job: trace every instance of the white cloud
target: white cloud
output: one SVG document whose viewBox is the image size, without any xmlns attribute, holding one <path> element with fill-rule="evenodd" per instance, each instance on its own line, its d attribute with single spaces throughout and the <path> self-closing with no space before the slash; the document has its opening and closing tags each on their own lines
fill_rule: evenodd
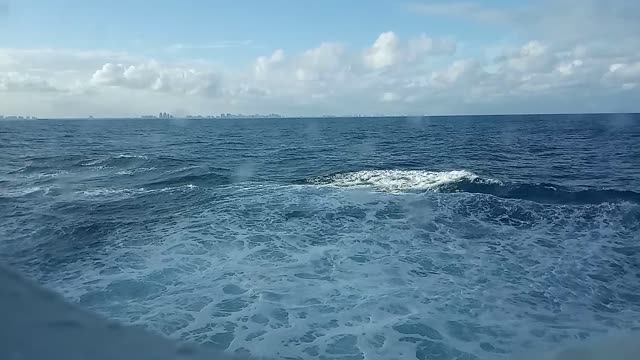
<svg viewBox="0 0 640 360">
<path fill-rule="evenodd" d="M 56 92 L 61 91 L 53 86 L 46 80 L 36 76 L 14 72 L 9 72 L 4 74 L 0 74 L 0 91 L 9 92 L 31 93 L 33 92 L 37 93 L 48 92 Z"/>
<path fill-rule="evenodd" d="M 482 71 L 474 60 L 466 59 L 468 60 L 460 60 L 454 61 L 451 65 L 444 69 L 435 71 L 431 74 L 431 81 L 429 85 L 437 87 L 445 87 L 450 86 L 464 80 L 469 77 L 476 77 L 483 72 Z"/>
<path fill-rule="evenodd" d="M 569 76 L 574 74 L 576 70 L 583 66 L 583 61 L 579 59 L 578 59 L 571 61 L 571 62 L 558 64 L 556 67 L 556 71 L 562 75 L 565 76 Z"/>
<path fill-rule="evenodd" d="M 179 67 L 170 67 L 164 66 L 155 61 L 149 62 L 126 66 L 122 64 L 106 63 L 91 76 L 90 84 L 98 86 L 109 86 L 165 92 L 171 93 L 200 94 L 211 95 L 218 93 L 220 82 L 220 75 L 209 71 L 205 72 L 191 68 Z"/>
<path fill-rule="evenodd" d="M 398 95 L 392 92 L 384 92 L 381 97 L 381 101 L 386 102 L 393 102 L 398 100 Z"/>
<path fill-rule="evenodd" d="M 609 68 L 609 72 L 612 76 L 617 77 L 625 81 L 636 81 L 640 82 L 640 62 L 630 63 L 631 64 L 620 63 L 612 64 Z"/>
<path fill-rule="evenodd" d="M 399 59 L 400 46 L 398 37 L 392 31 L 381 33 L 370 49 L 367 50 L 364 56 L 364 62 L 369 68 L 376 69 L 380 69 L 394 65 Z"/>
<path fill-rule="evenodd" d="M 366 67 L 376 70 L 388 68 L 397 65 L 423 61 L 426 57 L 433 56 L 449 56 L 454 54 L 457 48 L 456 42 L 452 39 L 434 39 L 424 34 L 409 39 L 408 41 L 404 42 L 392 31 L 381 33 L 371 47 L 365 50 L 363 61 Z"/>
<path fill-rule="evenodd" d="M 297 59 L 296 68 L 296 78 L 299 80 L 321 80 L 333 77 L 338 76 L 344 71 L 349 71 L 350 65 L 345 57 L 347 50 L 340 44 L 326 42 L 315 48 L 306 51 Z"/>
<path fill-rule="evenodd" d="M 254 73 L 259 79 L 263 79 L 267 77 L 270 71 L 271 71 L 285 60 L 285 52 L 281 49 L 277 49 L 279 50 L 274 51 L 272 55 L 268 57 L 264 56 L 258 57 L 255 63 L 254 68 Z"/>
<path fill-rule="evenodd" d="M 371 47 L 360 49 L 333 42 L 326 42 L 296 54 L 286 55 L 282 49 L 258 58 L 246 70 L 226 71 L 209 64 L 164 63 L 156 60 L 119 53 L 83 52 L 77 54 L 47 50 L 21 50 L 16 54 L 5 49 L 0 51 L 0 89 L 4 95 L 0 105 L 7 109 L 23 106 L 20 97 L 38 93 L 40 111 L 52 111 L 54 115 L 67 115 L 70 110 L 87 113 L 92 108 L 110 115 L 132 115 L 177 109 L 184 113 L 205 112 L 280 112 L 288 114 L 361 113 L 444 113 L 529 111 L 527 100 L 532 98 L 549 105 L 561 98 L 569 99 L 554 111 L 578 111 L 585 100 L 581 93 L 604 98 L 619 90 L 633 91 L 637 88 L 640 58 L 636 58 L 629 52 L 612 56 L 589 47 L 562 48 L 539 40 L 526 41 L 519 46 L 506 49 L 494 59 L 455 56 L 455 43 L 422 35 L 402 39 L 394 33 L 388 32 L 380 35 Z M 41 54 L 58 54 L 57 59 L 66 58 L 68 63 L 47 64 Z M 116 105 L 121 112 L 108 108 L 107 103 Z M 15 67 L 22 71 L 6 71 Z"/>
<path fill-rule="evenodd" d="M 124 73 L 126 69 L 124 65 L 120 64 L 106 63 L 101 69 L 96 71 L 92 76 L 91 81 L 93 84 L 100 85 L 105 85 L 114 86 L 118 85 L 124 81 Z"/>
<path fill-rule="evenodd" d="M 604 75 L 603 79 L 608 85 L 620 88 L 626 90 L 632 90 L 640 87 L 640 61 L 630 63 L 614 63 L 609 66 L 609 71 Z"/>
<path fill-rule="evenodd" d="M 548 70 L 551 65 L 552 67 L 554 60 L 554 55 L 549 53 L 548 46 L 538 41 L 534 40 L 524 44 L 521 48 L 514 52 L 508 53 L 504 56 L 505 61 L 504 65 L 512 69 L 522 72 L 536 72 Z"/>
</svg>

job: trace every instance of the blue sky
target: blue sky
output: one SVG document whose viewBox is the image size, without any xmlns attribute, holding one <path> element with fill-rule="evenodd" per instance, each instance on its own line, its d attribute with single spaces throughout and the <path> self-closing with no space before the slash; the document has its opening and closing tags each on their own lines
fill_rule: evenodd
<svg viewBox="0 0 640 360">
<path fill-rule="evenodd" d="M 183 49 L 180 55 L 208 58 L 231 65 L 252 60 L 266 50 L 285 49 L 289 51 L 303 51 L 311 45 L 327 41 L 337 41 L 362 48 L 372 42 L 379 33 L 392 30 L 400 36 L 427 33 L 432 36 L 453 37 L 465 42 L 470 50 L 478 50 L 478 44 L 511 38 L 498 26 L 488 26 L 440 16 L 416 13 L 410 10 L 411 2 L 387 0 L 353 0 L 296 1 L 290 0 L 262 1 L 257 0 L 221 1 L 192 0 L 188 1 L 162 0 L 157 1 L 137 0 L 94 1 L 68 0 L 22 0 L 9 2 L 10 14 L 0 35 L 0 42 L 8 47 L 43 47 L 85 49 L 112 49 L 141 52 L 163 57 L 176 55 L 166 52 L 166 48 L 175 44 L 194 45 L 198 49 Z M 501 0 L 485 1 L 489 7 L 512 8 L 523 3 Z"/>
<path fill-rule="evenodd" d="M 636 110 L 633 103 L 620 100 L 637 95 L 640 70 L 637 35 L 640 6 L 633 0 L 615 0 L 606 3 L 598 0 L 520 1 L 493 0 L 477 1 L 308 0 L 240 1 L 158 1 L 0 0 L 0 90 L 6 94 L 0 102 L 0 112 L 19 112 L 35 96 L 45 103 L 34 113 L 73 116 L 66 104 L 82 103 L 81 111 L 127 116 L 157 108 L 159 102 L 172 105 L 165 111 L 200 112 L 221 109 L 232 111 L 270 111 L 292 114 L 339 113 L 387 113 L 532 112 L 523 100 L 533 96 L 543 105 L 545 97 L 569 96 L 565 104 L 541 108 L 540 112 L 591 110 L 581 104 L 597 99 L 595 111 Z M 575 90 L 585 86 L 591 90 L 576 95 Z M 129 102 L 116 100 L 125 92 Z M 108 110 L 112 100 L 120 108 Z"/>
</svg>

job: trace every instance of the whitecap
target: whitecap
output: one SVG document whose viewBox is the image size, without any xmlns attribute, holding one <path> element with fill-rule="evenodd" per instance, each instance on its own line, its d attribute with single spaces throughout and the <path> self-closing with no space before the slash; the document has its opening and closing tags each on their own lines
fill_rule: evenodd
<svg viewBox="0 0 640 360">
<path fill-rule="evenodd" d="M 105 188 L 89 189 L 79 192 L 80 195 L 87 197 L 101 197 L 118 196 L 127 197 L 145 194 L 166 193 L 164 192 L 183 191 L 181 192 L 191 191 L 199 187 L 192 184 L 185 185 L 174 187 L 167 187 L 158 189 L 136 188 L 123 188 L 119 189 L 115 188 Z"/>
<path fill-rule="evenodd" d="M 140 168 L 128 170 L 122 170 L 115 173 L 116 175 L 123 176 L 128 176 L 133 175 L 137 173 L 146 172 L 156 170 L 155 166 L 150 168 Z"/>
<path fill-rule="evenodd" d="M 95 166 L 99 164 L 105 160 L 102 159 L 97 159 L 93 160 L 81 163 L 81 166 Z"/>
<path fill-rule="evenodd" d="M 150 191 L 143 188 L 133 189 L 116 189 L 104 188 L 102 189 L 91 189 L 80 192 L 81 195 L 89 197 L 114 196 L 112 195 L 132 195 L 150 192 Z"/>
<path fill-rule="evenodd" d="M 478 180 L 488 182 L 497 182 L 497 180 L 489 179 L 481 179 L 478 175 L 466 170 L 437 171 L 415 170 L 366 170 L 362 171 L 337 174 L 330 177 L 310 182 L 340 187 L 370 188 L 382 191 L 391 192 L 397 192 L 427 190 L 432 190 L 444 185 L 464 181 L 474 181 Z"/>
<path fill-rule="evenodd" d="M 0 191 L 0 196 L 2 197 L 15 198 L 32 194 L 43 191 L 45 195 L 50 191 L 50 187 L 42 187 L 36 186 L 34 187 L 30 187 L 17 189 Z"/>
<path fill-rule="evenodd" d="M 117 156 L 114 158 L 119 158 L 117 159 L 124 158 L 135 158 L 139 159 L 148 160 L 148 157 L 144 155 L 137 155 L 125 154 L 121 154 Z"/>
</svg>

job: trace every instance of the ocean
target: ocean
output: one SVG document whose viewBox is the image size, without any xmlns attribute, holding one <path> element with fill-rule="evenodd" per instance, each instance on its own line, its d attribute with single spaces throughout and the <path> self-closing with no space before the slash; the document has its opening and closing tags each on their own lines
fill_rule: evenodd
<svg viewBox="0 0 640 360">
<path fill-rule="evenodd" d="M 139 325 L 164 336 L 193 342 L 209 348 L 276 359 L 356 360 L 361 359 L 510 359 L 514 354 L 553 350 L 578 342 L 640 330 L 640 114 L 378 118 L 183 120 L 49 120 L 0 122 L 0 262 L 13 267 L 76 304 L 123 323 Z"/>
</svg>

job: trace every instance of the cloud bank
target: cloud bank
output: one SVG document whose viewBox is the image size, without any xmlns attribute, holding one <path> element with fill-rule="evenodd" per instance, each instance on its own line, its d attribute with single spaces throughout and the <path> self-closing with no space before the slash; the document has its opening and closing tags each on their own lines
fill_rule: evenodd
<svg viewBox="0 0 640 360">
<path fill-rule="evenodd" d="M 617 0 L 610 2 L 561 0 L 541 3 L 536 7 L 506 10 L 489 8 L 472 2 L 412 3 L 407 9 L 421 16 L 451 17 L 474 23 L 493 23 L 518 32 L 522 41 L 508 45 L 486 44 L 486 48 L 494 49 L 491 56 L 463 52 L 460 40 L 421 33 L 402 37 L 391 29 L 371 36 L 369 46 L 357 47 L 338 42 L 325 42 L 291 54 L 285 49 L 275 49 L 258 57 L 249 65 L 239 68 L 228 69 L 203 61 L 165 61 L 130 53 L 100 50 L 40 49 L 0 49 L 0 107 L 6 113 L 29 113 L 40 116 L 134 116 L 162 111 L 209 114 L 222 112 L 265 113 L 278 112 L 286 115 L 361 114 L 433 114 L 640 111 L 640 104 L 633 99 L 640 98 L 640 21 L 640 3 Z M 233 47 L 236 42 L 205 45 L 209 48 Z M 193 45 L 175 45 L 171 48 L 176 51 L 197 47 Z"/>
</svg>

